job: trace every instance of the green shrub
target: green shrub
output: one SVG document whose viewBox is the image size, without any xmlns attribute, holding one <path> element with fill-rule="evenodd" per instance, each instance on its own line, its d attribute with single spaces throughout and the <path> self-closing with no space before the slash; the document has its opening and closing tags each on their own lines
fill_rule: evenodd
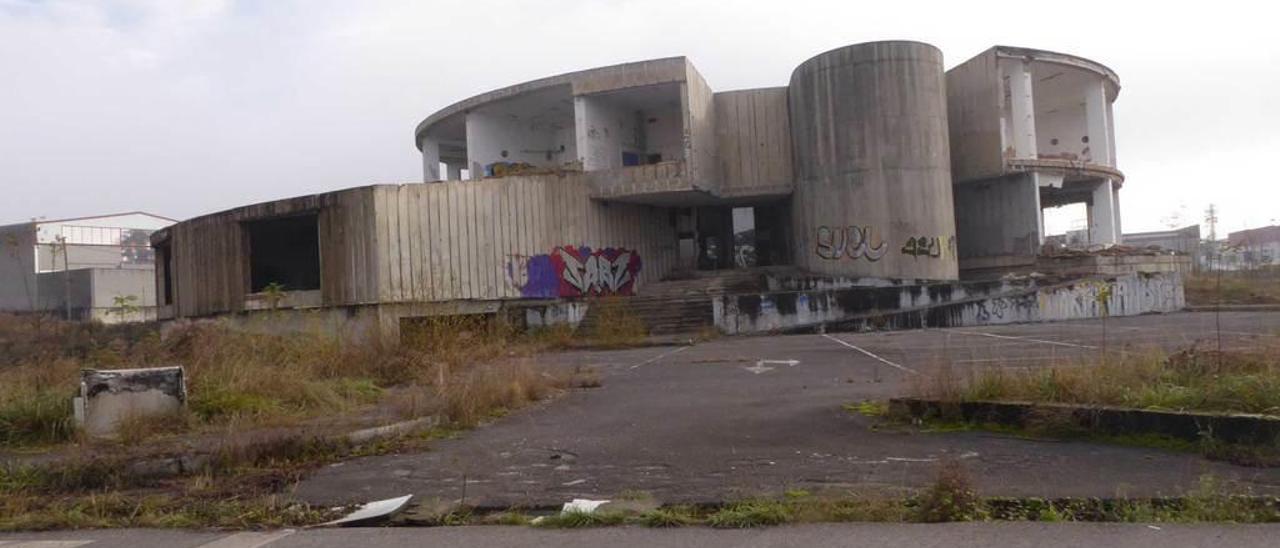
<svg viewBox="0 0 1280 548">
<path fill-rule="evenodd" d="M 70 440 L 76 432 L 72 407 L 72 396 L 58 391 L 44 390 L 26 394 L 17 394 L 0 401 L 0 446 L 25 446 L 57 443 Z"/>
<path fill-rule="evenodd" d="M 775 501 L 750 501 L 729 505 L 708 516 L 706 523 L 712 527 L 721 528 L 744 528 L 779 525 L 790 522 L 793 518 L 792 510 L 788 505 Z"/>
<path fill-rule="evenodd" d="M 917 500 L 915 520 L 928 523 L 962 521 L 970 521 L 980 516 L 980 501 L 973 489 L 966 469 L 957 461 L 945 461 L 939 465 L 935 481 Z"/>
</svg>

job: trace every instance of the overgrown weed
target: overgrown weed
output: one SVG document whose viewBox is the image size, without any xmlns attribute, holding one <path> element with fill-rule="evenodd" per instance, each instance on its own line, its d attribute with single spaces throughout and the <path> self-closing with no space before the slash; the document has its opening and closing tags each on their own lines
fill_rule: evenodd
<svg viewBox="0 0 1280 548">
<path fill-rule="evenodd" d="M 1280 415 L 1280 348 L 1214 351 L 1193 346 L 1171 354 L 1155 350 L 1119 353 L 1104 361 L 1090 361 L 1045 367 L 1013 369 L 998 367 L 971 370 L 966 378 L 956 374 L 951 367 L 943 367 L 934 375 L 916 382 L 915 392 L 922 397 L 947 401 L 971 401 L 998 400 L 1103 405 L 1149 409 L 1237 412 Z"/>
</svg>

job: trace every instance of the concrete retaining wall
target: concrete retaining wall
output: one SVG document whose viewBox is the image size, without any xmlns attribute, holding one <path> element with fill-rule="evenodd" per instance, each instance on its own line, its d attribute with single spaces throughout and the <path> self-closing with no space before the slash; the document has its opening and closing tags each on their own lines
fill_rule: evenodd
<svg viewBox="0 0 1280 548">
<path fill-rule="evenodd" d="M 1021 428 L 1034 427 L 1070 427 L 1101 434 L 1114 435 L 1154 434 L 1192 442 L 1210 440 L 1238 444 L 1273 446 L 1280 440 L 1280 418 L 1260 415 L 1152 410 L 1068 404 L 982 401 L 954 402 L 908 398 L 899 398 L 890 401 L 890 415 L 903 418 L 956 420 L 976 424 L 996 424 Z"/>
<path fill-rule="evenodd" d="M 842 329 L 949 327 L 1096 318 L 1106 313 L 1111 316 L 1129 316 L 1148 313 L 1177 311 L 1185 306 L 1181 275 L 1174 273 L 1156 273 L 1091 278 L 1045 286 L 1032 279 L 969 283 L 860 287 L 724 296 L 713 299 L 716 326 L 727 335 L 778 331 L 798 331 L 825 326 Z"/>
<path fill-rule="evenodd" d="M 402 322 L 431 317 L 476 315 L 501 316 L 519 325 L 535 328 L 566 324 L 576 327 L 585 316 L 589 308 L 589 302 L 584 300 L 555 299 L 538 301 L 477 301 L 463 300 L 440 303 L 423 302 L 362 305 L 334 307 L 316 306 L 305 308 L 283 308 L 275 310 L 255 310 L 200 319 L 179 319 L 165 323 L 166 330 L 197 322 L 210 322 L 222 324 L 234 329 L 273 335 L 300 333 L 334 336 L 347 341 L 362 341 L 380 338 L 388 342 L 400 340 Z"/>
</svg>

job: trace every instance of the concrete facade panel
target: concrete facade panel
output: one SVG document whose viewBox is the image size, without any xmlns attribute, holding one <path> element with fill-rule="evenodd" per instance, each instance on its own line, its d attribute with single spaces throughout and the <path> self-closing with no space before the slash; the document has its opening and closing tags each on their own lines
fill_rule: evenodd
<svg viewBox="0 0 1280 548">
<path fill-rule="evenodd" d="M 790 193 L 793 187 L 791 136 L 786 87 L 716 93 L 714 97 L 716 114 L 717 153 L 719 160 L 720 177 L 719 194 L 733 197 Z"/>
<path fill-rule="evenodd" d="M 686 98 L 684 133 L 685 155 L 689 180 L 694 188 L 716 192 L 719 183 L 716 144 L 716 112 L 713 91 L 700 74 L 693 68 L 692 64 L 686 63 L 687 76 L 682 97 Z"/>
<path fill-rule="evenodd" d="M 1039 188 L 1032 174 L 1023 174 L 957 185 L 954 189 L 958 251 L 962 265 L 977 259 L 995 257 L 1021 258 L 1023 262 L 1033 262 L 1040 249 Z"/>
<path fill-rule="evenodd" d="M 998 67 L 998 59 L 993 48 L 946 72 L 949 134 L 950 139 L 952 176 L 956 182 L 999 176 L 1004 170 L 1002 151 L 1004 147 L 1001 129 L 1002 106 L 1004 99 Z"/>
</svg>

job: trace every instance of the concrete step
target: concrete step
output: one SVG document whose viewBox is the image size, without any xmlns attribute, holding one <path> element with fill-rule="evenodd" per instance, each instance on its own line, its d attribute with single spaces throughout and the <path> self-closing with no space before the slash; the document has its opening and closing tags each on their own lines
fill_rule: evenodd
<svg viewBox="0 0 1280 548">
<path fill-rule="evenodd" d="M 649 334 L 664 334 L 694 333 L 713 325 L 712 302 L 708 296 L 694 297 L 679 297 L 667 298 L 651 296 L 626 298 L 621 304 L 627 313 L 638 317 L 644 324 Z M 589 309 L 586 316 L 579 325 L 579 329 L 594 329 L 600 321 L 599 314 L 593 309 Z"/>
</svg>

